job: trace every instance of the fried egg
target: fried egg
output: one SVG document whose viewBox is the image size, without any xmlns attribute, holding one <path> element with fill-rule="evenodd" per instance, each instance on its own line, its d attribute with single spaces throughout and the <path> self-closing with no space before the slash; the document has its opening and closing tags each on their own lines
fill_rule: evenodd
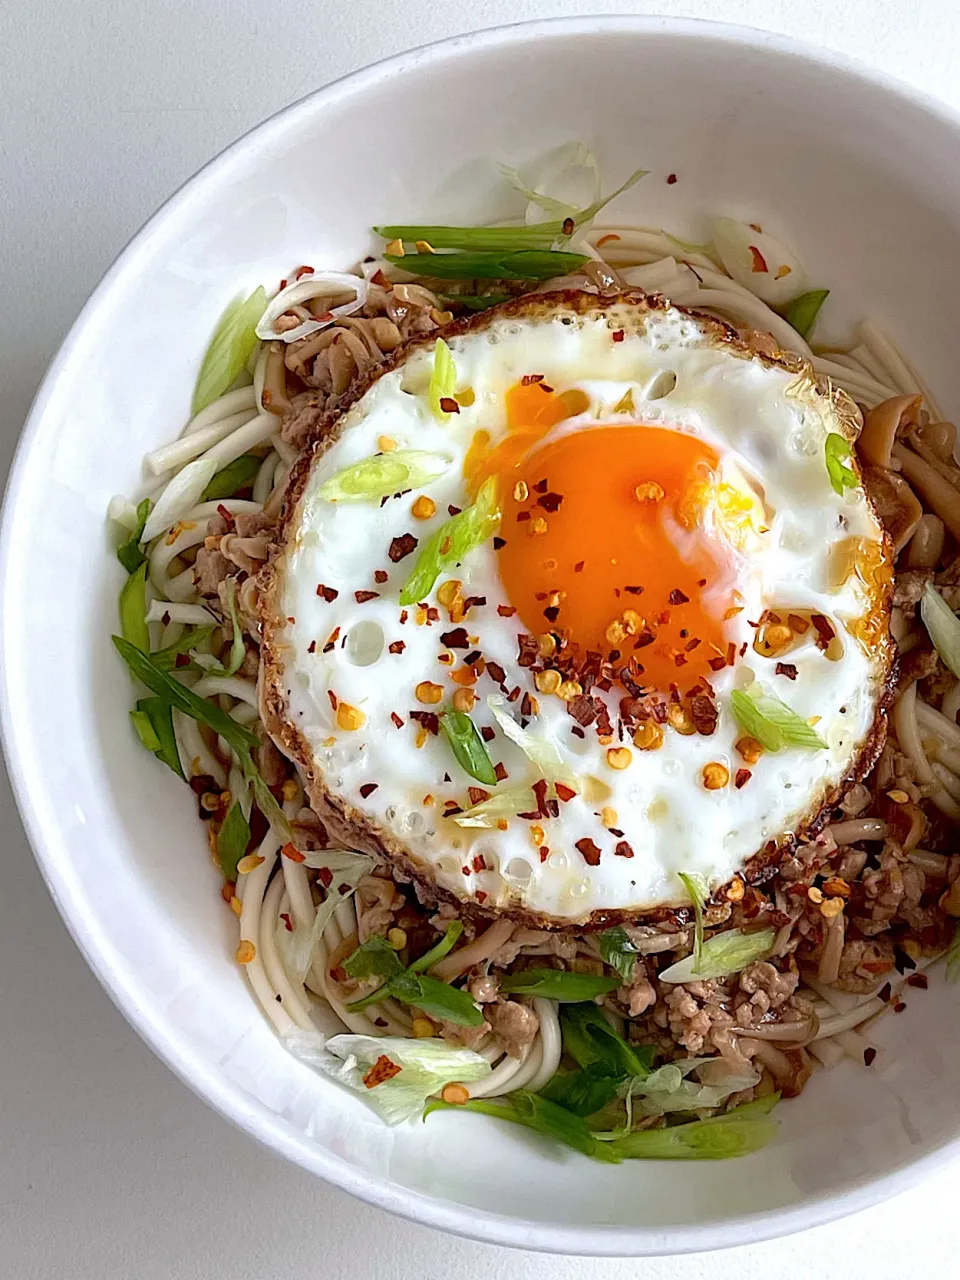
<svg viewBox="0 0 960 1280">
<path fill-rule="evenodd" d="M 261 579 L 263 717 L 279 746 L 300 765 L 316 808 L 359 846 L 378 850 L 447 899 L 555 927 L 634 919 L 690 902 L 679 875 L 699 875 L 712 890 L 759 869 L 806 831 L 873 762 L 883 740 L 883 712 L 893 653 L 888 631 L 891 552 L 848 450 L 860 422 L 855 406 L 794 358 L 751 350 L 723 323 L 637 294 L 610 299 L 568 292 L 523 299 L 453 326 L 446 335 L 453 375 L 439 403 L 434 371 L 441 354 L 433 337 L 416 339 L 351 395 L 295 466 L 276 552 Z M 451 518 L 478 501 L 493 498 L 500 522 L 405 606 L 400 596 L 421 560 L 453 555 Z M 382 496 L 338 495 L 336 479 L 370 458 L 408 457 L 412 449 L 433 459 L 419 482 Z M 439 721 L 453 707 L 473 723 L 472 758 L 485 755 L 496 776 L 482 782 Z M 790 725 L 779 742 L 746 714 L 758 707 Z"/>
</svg>

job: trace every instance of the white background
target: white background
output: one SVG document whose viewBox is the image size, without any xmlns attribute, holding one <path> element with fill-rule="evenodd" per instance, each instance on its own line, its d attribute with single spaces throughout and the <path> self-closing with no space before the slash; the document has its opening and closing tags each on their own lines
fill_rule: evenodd
<svg viewBox="0 0 960 1280">
<path fill-rule="evenodd" d="M 309 1280 L 483 1280 L 496 1275 L 562 1280 L 799 1278 L 913 1280 L 954 1266 L 960 1165 L 887 1206 L 797 1238 L 710 1255 L 643 1263 L 542 1258 L 454 1240 L 389 1218 L 277 1161 L 197 1101 L 141 1044 L 86 970 L 41 885 L 5 783 L 0 785 L 0 1275 L 16 1280 L 90 1278 L 94 1280 Z M 868 61 L 960 106 L 960 20 L 954 0 L 709 0 L 689 4 L 560 0 L 176 0 L 0 0 L 0 469 L 5 472 L 37 381 L 83 302 L 106 267 L 145 218 L 197 167 L 260 119 L 335 77 L 404 47 L 496 23 L 551 15 L 649 11 L 743 22 L 816 41 Z"/>
</svg>

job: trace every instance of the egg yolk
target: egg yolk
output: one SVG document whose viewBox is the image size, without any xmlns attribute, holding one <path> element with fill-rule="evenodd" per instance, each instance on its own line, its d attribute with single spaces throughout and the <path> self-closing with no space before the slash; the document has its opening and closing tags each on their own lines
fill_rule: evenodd
<svg viewBox="0 0 960 1280">
<path fill-rule="evenodd" d="M 503 513 L 498 554 L 501 582 L 526 629 L 537 636 L 550 631 L 587 650 L 599 651 L 618 668 L 630 662 L 645 686 L 667 691 L 672 684 L 686 689 L 729 660 L 723 622 L 737 603 L 735 557 L 730 544 L 695 514 L 705 510 L 703 495 L 709 492 L 721 460 L 711 447 L 693 435 L 644 424 L 586 427 L 540 444 L 549 427 L 510 415 L 512 431 L 482 462 L 481 472 L 499 474 Z M 552 401 L 533 385 L 524 389 Z"/>
</svg>

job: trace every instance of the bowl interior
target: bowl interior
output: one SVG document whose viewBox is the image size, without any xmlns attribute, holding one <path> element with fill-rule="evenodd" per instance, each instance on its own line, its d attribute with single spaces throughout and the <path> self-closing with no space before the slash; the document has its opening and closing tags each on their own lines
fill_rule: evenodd
<svg viewBox="0 0 960 1280">
<path fill-rule="evenodd" d="M 320 93 L 250 135 L 180 192 L 130 247 L 78 322 L 38 399 L 6 510 L 2 612 L 7 752 L 33 840 L 58 904 L 88 957 L 127 1014 L 183 1077 L 222 1110 L 286 1155 L 375 1202 L 445 1227 L 508 1243 L 581 1252 L 644 1252 L 738 1242 L 743 1215 L 754 1217 L 753 1237 L 807 1224 L 863 1204 L 956 1137 L 960 1121 L 960 1021 L 949 1012 L 953 995 L 936 981 L 878 1032 L 889 1048 L 870 1072 L 850 1063 L 815 1078 L 802 1099 L 781 1108 L 782 1136 L 766 1150 L 738 1163 L 590 1165 L 480 1116 L 443 1116 L 390 1131 L 357 1100 L 287 1057 L 262 1017 L 233 959 L 234 919 L 224 907 L 189 792 L 135 745 L 126 717 L 132 690 L 109 645 L 121 577 L 104 524 L 110 496 L 138 491 L 143 452 L 176 435 L 185 418 L 199 356 L 224 302 L 241 289 L 276 281 L 298 262 L 341 268 L 369 250 L 368 225 L 382 221 L 475 221 L 519 211 L 495 184 L 491 157 L 517 163 L 572 137 L 594 146 L 609 186 L 640 164 L 652 172 L 616 205 L 616 217 L 701 238 L 709 214 L 741 215 L 785 236 L 801 254 L 813 283 L 832 289 L 823 337 L 846 338 L 859 317 L 876 316 L 916 364 L 948 410 L 960 397 L 954 335 L 945 322 L 954 302 L 950 271 L 960 234 L 959 127 L 899 91 L 764 36 L 692 24 L 620 19 L 549 24 L 472 37 L 403 57 Z"/>
</svg>

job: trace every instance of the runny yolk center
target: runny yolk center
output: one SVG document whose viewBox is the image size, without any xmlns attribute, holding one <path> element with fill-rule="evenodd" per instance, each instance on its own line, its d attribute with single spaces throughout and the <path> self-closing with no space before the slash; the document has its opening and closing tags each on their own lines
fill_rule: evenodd
<svg viewBox="0 0 960 1280">
<path fill-rule="evenodd" d="M 561 632 L 584 651 L 595 649 L 621 667 L 632 659 L 643 684 L 666 692 L 673 683 L 685 689 L 712 674 L 727 655 L 723 617 L 735 602 L 735 574 L 730 546 L 691 514 L 703 509 L 703 498 L 720 462 L 715 450 L 692 435 L 649 425 L 633 424 L 575 430 L 529 452 L 498 457 L 503 512 L 499 566 L 502 582 L 526 629 L 536 635 Z"/>
</svg>

